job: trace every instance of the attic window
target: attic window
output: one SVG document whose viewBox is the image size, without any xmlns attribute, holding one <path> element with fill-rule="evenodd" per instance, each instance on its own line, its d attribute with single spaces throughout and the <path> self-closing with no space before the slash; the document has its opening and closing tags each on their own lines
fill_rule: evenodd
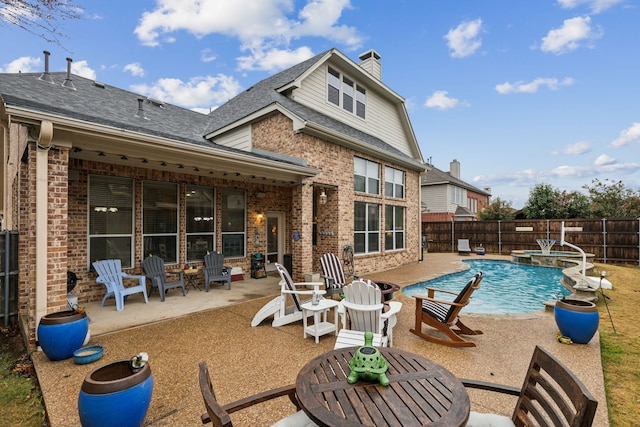
<svg viewBox="0 0 640 427">
<path fill-rule="evenodd" d="M 366 106 L 366 90 L 361 86 L 349 78 L 332 68 L 328 66 L 327 81 L 327 100 L 331 103 L 337 106 L 341 106 L 345 110 L 356 115 L 365 120 Z"/>
</svg>

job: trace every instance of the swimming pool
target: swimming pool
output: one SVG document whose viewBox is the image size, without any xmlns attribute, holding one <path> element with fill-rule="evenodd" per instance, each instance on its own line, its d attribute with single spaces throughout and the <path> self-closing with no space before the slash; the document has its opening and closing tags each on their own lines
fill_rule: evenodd
<svg viewBox="0 0 640 427">
<path fill-rule="evenodd" d="M 436 279 L 405 287 L 402 291 L 404 295 L 410 297 L 415 294 L 426 295 L 425 286 L 459 292 L 477 271 L 483 271 L 485 275 L 478 290 L 474 291 L 470 303 L 463 310 L 468 313 L 489 314 L 519 314 L 532 312 L 542 309 L 545 301 L 557 299 L 559 294 L 566 295 L 571 294 L 560 282 L 562 275 L 561 269 L 517 264 L 508 261 L 492 260 L 463 260 L 471 269 L 443 276 Z M 441 294 L 436 298 L 444 300 L 447 294 Z"/>
</svg>

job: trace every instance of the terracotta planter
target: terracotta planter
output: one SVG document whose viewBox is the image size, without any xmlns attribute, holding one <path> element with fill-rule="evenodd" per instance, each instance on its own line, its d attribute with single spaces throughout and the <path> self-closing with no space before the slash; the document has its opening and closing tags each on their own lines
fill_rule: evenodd
<svg viewBox="0 0 640 427">
<path fill-rule="evenodd" d="M 85 377 L 78 398 L 78 408 L 81 425 L 87 427 L 140 427 L 143 423 L 151 400 L 153 388 L 153 378 L 149 364 L 145 364 L 143 368 L 137 372 L 132 371 L 129 360 L 122 360 L 101 367 L 93 371 Z"/>
<path fill-rule="evenodd" d="M 88 336 L 88 319 L 86 313 L 70 310 L 68 311 L 57 312 L 46 315 L 41 318 L 37 329 L 38 339 L 38 344 L 49 359 L 53 361 L 68 359 L 72 357 L 74 352 L 82 347 L 85 340 Z"/>
<path fill-rule="evenodd" d="M 599 314 L 597 310 L 596 305 L 592 302 L 574 299 L 564 299 L 556 301 L 554 311 L 554 315 L 556 323 L 562 335 L 570 338 L 574 343 L 585 344 L 590 341 L 597 331 L 599 324 Z"/>
</svg>

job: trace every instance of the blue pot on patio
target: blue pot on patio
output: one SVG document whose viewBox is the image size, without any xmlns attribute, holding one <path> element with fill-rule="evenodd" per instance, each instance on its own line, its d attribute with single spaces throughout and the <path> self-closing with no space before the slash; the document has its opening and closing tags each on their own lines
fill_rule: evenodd
<svg viewBox="0 0 640 427">
<path fill-rule="evenodd" d="M 583 344 L 587 344 L 597 332 L 599 324 L 599 314 L 596 305 L 592 302 L 574 299 L 562 299 L 555 302 L 554 315 L 556 323 L 562 335 L 570 338 L 574 343 Z"/>
<path fill-rule="evenodd" d="M 74 310 L 63 311 L 47 314 L 41 318 L 37 329 L 38 343 L 47 357 L 52 361 L 64 360 L 72 357 L 74 352 L 82 347 L 88 332 L 88 318 L 85 312 L 78 312 Z"/>
<path fill-rule="evenodd" d="M 78 409 L 81 425 L 85 427 L 140 427 L 143 423 L 151 400 L 153 388 L 153 376 L 148 362 L 139 370 L 132 370 L 129 360 L 123 360 L 106 365 L 95 370 L 86 376 L 81 387 L 78 399 Z"/>
</svg>

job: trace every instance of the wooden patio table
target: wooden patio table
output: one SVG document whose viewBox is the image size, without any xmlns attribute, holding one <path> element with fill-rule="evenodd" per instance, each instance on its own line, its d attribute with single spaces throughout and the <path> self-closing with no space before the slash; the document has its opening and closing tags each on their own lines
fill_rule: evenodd
<svg viewBox="0 0 640 427">
<path fill-rule="evenodd" d="M 445 368 L 421 356 L 405 351 L 393 348 L 380 347 L 379 349 L 389 365 L 387 376 L 390 381 L 389 386 L 382 386 L 375 382 L 358 381 L 354 384 L 349 384 L 346 379 L 350 372 L 349 363 L 358 347 L 349 347 L 334 350 L 320 355 L 308 362 L 300 371 L 296 380 L 296 392 L 303 410 L 317 425 L 334 427 L 349 426 L 464 426 L 468 420 L 470 409 L 470 402 L 468 394 L 461 381 Z"/>
</svg>

